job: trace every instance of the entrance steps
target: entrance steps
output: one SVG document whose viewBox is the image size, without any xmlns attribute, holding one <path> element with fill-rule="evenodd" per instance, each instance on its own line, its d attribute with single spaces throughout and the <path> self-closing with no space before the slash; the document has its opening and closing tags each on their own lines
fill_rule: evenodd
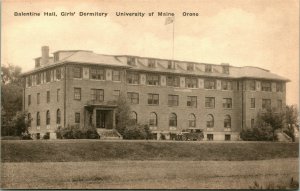
<svg viewBox="0 0 300 191">
<path fill-rule="evenodd" d="M 97 132 L 100 136 L 100 139 L 107 140 L 118 140 L 122 139 L 122 135 L 120 135 L 116 129 L 107 129 L 97 128 Z"/>
<path fill-rule="evenodd" d="M 276 132 L 277 136 L 279 142 L 292 142 L 292 138 L 290 137 L 285 133 L 281 131 L 278 131 Z"/>
</svg>

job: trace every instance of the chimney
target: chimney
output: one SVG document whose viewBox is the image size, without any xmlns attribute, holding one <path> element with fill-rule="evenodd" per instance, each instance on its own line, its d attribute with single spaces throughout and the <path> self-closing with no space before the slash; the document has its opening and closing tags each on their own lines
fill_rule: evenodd
<svg viewBox="0 0 300 191">
<path fill-rule="evenodd" d="M 47 65 L 47 64 L 49 60 L 49 47 L 47 46 L 42 46 L 41 50 L 42 52 L 41 60 L 41 64 L 42 66 Z"/>
</svg>

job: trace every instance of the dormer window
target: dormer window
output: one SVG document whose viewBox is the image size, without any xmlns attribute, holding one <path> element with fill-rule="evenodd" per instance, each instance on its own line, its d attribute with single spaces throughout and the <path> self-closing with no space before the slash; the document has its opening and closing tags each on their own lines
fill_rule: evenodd
<svg viewBox="0 0 300 191">
<path fill-rule="evenodd" d="M 212 66 L 210 65 L 205 65 L 205 72 L 212 72 Z"/>
<path fill-rule="evenodd" d="M 59 55 L 60 54 L 56 53 L 54 55 L 54 62 L 60 61 L 59 60 Z"/>
<path fill-rule="evenodd" d="M 187 70 L 189 71 L 193 71 L 194 69 L 194 64 L 190 63 L 188 63 L 187 66 Z"/>
<path fill-rule="evenodd" d="M 171 61 L 168 61 L 168 69 L 175 69 L 175 62 Z"/>
<path fill-rule="evenodd" d="M 36 69 L 38 67 L 40 67 L 40 59 L 35 59 L 35 65 Z"/>
<path fill-rule="evenodd" d="M 148 67 L 151 68 L 155 68 L 156 66 L 156 61 L 153 59 L 149 59 L 148 62 Z"/>
<path fill-rule="evenodd" d="M 229 74 L 229 65 L 227 64 L 223 64 L 222 67 L 222 73 L 227 74 Z"/>
<path fill-rule="evenodd" d="M 135 66 L 136 64 L 136 58 L 134 57 L 128 57 L 127 60 L 127 64 L 130 65 Z"/>
</svg>

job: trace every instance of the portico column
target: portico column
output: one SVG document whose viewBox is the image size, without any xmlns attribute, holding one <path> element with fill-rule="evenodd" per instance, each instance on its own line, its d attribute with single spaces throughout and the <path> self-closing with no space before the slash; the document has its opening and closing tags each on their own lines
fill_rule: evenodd
<svg viewBox="0 0 300 191">
<path fill-rule="evenodd" d="M 112 110 L 112 115 L 113 129 L 117 128 L 116 127 L 116 120 L 115 113 L 115 109 Z"/>
</svg>

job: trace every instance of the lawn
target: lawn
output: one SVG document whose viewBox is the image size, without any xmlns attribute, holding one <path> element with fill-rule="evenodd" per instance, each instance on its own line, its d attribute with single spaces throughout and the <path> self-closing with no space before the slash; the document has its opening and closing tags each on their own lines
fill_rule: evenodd
<svg viewBox="0 0 300 191">
<path fill-rule="evenodd" d="M 1 171 L 1 188 L 18 188 L 37 189 L 41 188 L 74 189 L 101 189 L 112 188 L 133 189 L 160 188 L 169 189 L 182 188 L 225 189 L 248 189 L 253 186 L 255 181 L 264 187 L 270 184 L 279 185 L 288 185 L 292 177 L 297 181 L 299 177 L 298 168 L 299 168 L 298 159 L 274 159 L 270 160 L 246 161 L 145 161 L 115 161 L 71 162 L 56 162 L 28 163 L 24 162 L 20 163 L 3 163 Z"/>
<path fill-rule="evenodd" d="M 183 142 L 161 141 L 112 141 L 90 140 L 42 140 L 32 141 L 9 140 L 5 141 L 1 141 L 1 162 L 76 162 L 89 161 L 136 160 L 141 161 L 145 160 L 150 161 L 242 161 L 261 160 L 285 158 L 298 158 L 298 153 L 299 147 L 298 143 L 260 142 Z"/>
</svg>

